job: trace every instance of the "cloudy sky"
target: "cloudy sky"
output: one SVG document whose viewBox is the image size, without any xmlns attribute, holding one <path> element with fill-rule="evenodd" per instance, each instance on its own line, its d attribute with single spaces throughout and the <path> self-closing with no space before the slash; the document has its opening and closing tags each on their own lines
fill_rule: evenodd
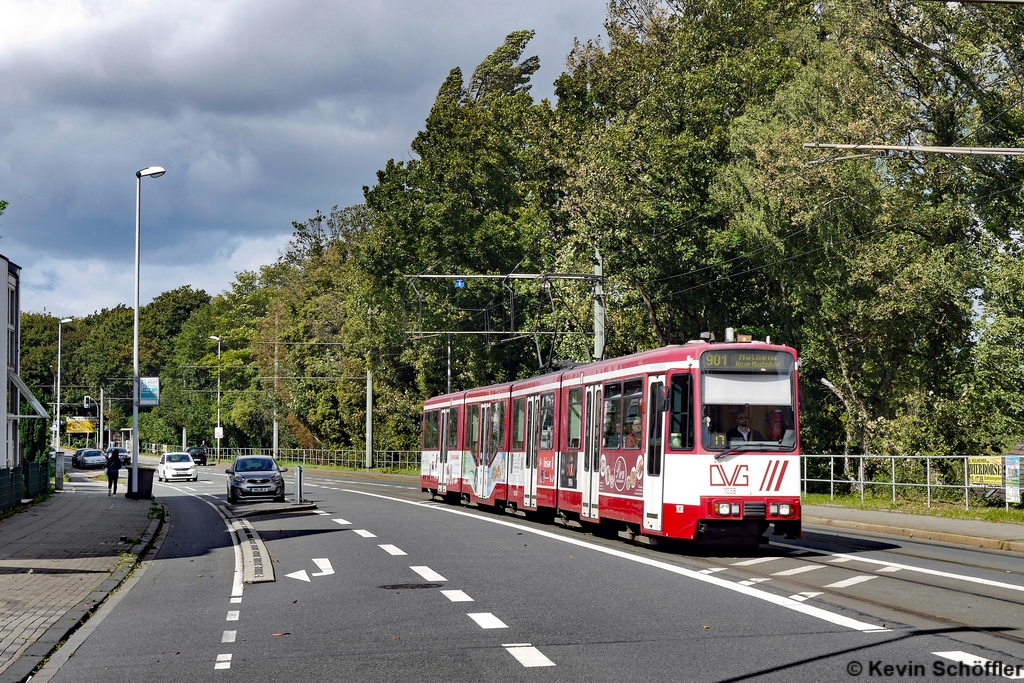
<svg viewBox="0 0 1024 683">
<path fill-rule="evenodd" d="M 465 76 L 513 30 L 536 30 L 526 55 L 539 55 L 542 66 L 534 81 L 534 96 L 549 97 L 575 37 L 585 40 L 602 35 L 605 0 L 3 0 L 0 42 L 0 197 L 11 204 L 0 220 L 0 252 L 22 267 L 22 310 L 79 316 L 132 301 L 136 171 L 151 164 L 166 167 L 166 176 L 142 181 L 142 301 L 186 283 L 219 294 L 237 273 L 273 261 L 289 237 L 292 221 L 361 201 L 361 189 L 390 158 L 410 158 L 409 144 L 423 123 L 440 84 L 451 68 L 461 66 Z"/>
</svg>

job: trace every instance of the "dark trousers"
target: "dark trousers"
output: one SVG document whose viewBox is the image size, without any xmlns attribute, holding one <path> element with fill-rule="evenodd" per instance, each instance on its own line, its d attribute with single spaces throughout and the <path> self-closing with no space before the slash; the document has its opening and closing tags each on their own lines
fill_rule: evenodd
<svg viewBox="0 0 1024 683">
<path fill-rule="evenodd" d="M 108 482 L 108 490 L 114 494 L 118 493 L 117 492 L 117 486 L 119 475 L 117 471 L 112 472 L 108 470 L 107 474 Z"/>
</svg>

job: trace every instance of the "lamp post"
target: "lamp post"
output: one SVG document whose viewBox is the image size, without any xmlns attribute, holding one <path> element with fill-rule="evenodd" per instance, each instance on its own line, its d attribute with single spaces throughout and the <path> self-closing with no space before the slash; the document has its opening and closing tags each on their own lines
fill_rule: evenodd
<svg viewBox="0 0 1024 683">
<path fill-rule="evenodd" d="M 55 490 L 63 490 L 64 462 L 63 454 L 60 450 L 60 416 L 61 394 L 61 381 L 62 325 L 68 323 L 72 322 L 73 318 L 66 318 L 58 321 L 58 337 L 57 380 L 55 410 L 54 442 L 55 460 Z"/>
<path fill-rule="evenodd" d="M 218 360 L 217 377 L 217 425 L 215 435 L 217 443 L 216 450 L 216 458 L 219 464 L 219 459 L 221 439 L 222 432 L 221 427 L 221 337 L 211 335 L 209 339 L 217 341 L 217 356 Z"/>
<path fill-rule="evenodd" d="M 140 252 L 141 183 L 143 177 L 157 178 L 165 174 L 165 168 L 153 166 L 140 170 L 136 173 L 137 181 L 137 193 L 135 239 L 135 275 L 134 298 L 133 353 L 133 412 L 132 435 L 132 464 L 129 489 L 131 497 L 138 499 L 138 456 L 139 452 L 138 415 L 140 400 L 139 355 L 139 312 Z"/>
</svg>

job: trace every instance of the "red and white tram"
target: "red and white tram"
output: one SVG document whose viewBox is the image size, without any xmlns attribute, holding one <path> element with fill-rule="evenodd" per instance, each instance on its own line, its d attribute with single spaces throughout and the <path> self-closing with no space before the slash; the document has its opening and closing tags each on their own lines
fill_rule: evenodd
<svg viewBox="0 0 1024 683">
<path fill-rule="evenodd" d="M 646 543 L 661 538 L 718 540 L 733 542 L 757 541 L 773 523 L 775 533 L 795 537 L 801 534 L 797 378 L 798 359 L 795 349 L 761 342 L 713 343 L 698 341 L 572 368 L 521 381 L 478 388 L 432 398 L 425 403 L 422 425 L 421 488 L 452 502 L 463 501 L 521 511 L 537 511 L 580 522 L 616 522 L 621 535 Z"/>
</svg>

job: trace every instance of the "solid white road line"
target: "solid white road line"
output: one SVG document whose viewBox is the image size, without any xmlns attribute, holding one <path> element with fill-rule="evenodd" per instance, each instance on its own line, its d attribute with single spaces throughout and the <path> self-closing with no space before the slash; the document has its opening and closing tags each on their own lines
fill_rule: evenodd
<svg viewBox="0 0 1024 683">
<path fill-rule="evenodd" d="M 396 556 L 407 555 L 407 553 L 403 551 L 395 545 L 389 544 L 381 544 L 378 546 L 391 555 Z"/>
<path fill-rule="evenodd" d="M 537 648 L 529 644 L 509 644 L 502 646 L 511 654 L 525 667 L 540 667 L 555 666 L 554 662 L 541 653 Z"/>
<path fill-rule="evenodd" d="M 868 623 L 749 586 L 743 586 L 733 581 L 675 565 L 652 558 L 634 555 L 619 549 L 597 545 L 585 540 L 523 525 L 503 519 L 493 519 L 461 509 L 430 505 L 419 501 L 413 501 L 352 489 L 344 489 L 345 492 L 382 499 L 423 509 L 439 511 L 509 528 L 541 537 L 659 569 L 745 595 L 846 628 L 863 632 L 880 632 L 891 631 L 874 624 Z"/>
<path fill-rule="evenodd" d="M 315 565 L 321 570 L 310 575 L 314 577 L 331 575 L 335 573 L 329 558 L 313 558 L 312 560 Z"/>
<path fill-rule="evenodd" d="M 470 613 L 466 614 L 471 618 L 483 629 L 497 629 L 508 628 L 507 625 L 491 613 L 486 612 L 484 613 Z"/>
<path fill-rule="evenodd" d="M 225 630 L 222 635 L 221 643 L 232 643 L 236 641 L 237 631 L 233 630 Z"/>
<path fill-rule="evenodd" d="M 238 621 L 239 619 L 240 611 L 236 610 L 227 612 L 226 621 Z"/>
<path fill-rule="evenodd" d="M 807 565 L 801 566 L 791 569 L 773 573 L 772 576 L 790 576 L 799 574 L 823 568 L 823 565 L 818 565 Z"/>
<path fill-rule="evenodd" d="M 826 588 L 846 588 L 855 585 L 877 578 L 876 576 L 868 575 L 858 575 L 851 578 L 843 580 L 824 586 Z"/>
<path fill-rule="evenodd" d="M 376 535 L 364 529 L 355 529 L 354 532 L 358 535 L 365 538 L 375 538 Z"/>
<path fill-rule="evenodd" d="M 470 596 L 461 590 L 442 590 L 441 593 L 451 601 L 454 602 L 470 602 L 475 601 Z"/>
<path fill-rule="evenodd" d="M 771 557 L 761 557 L 743 561 L 732 563 L 732 566 L 749 566 L 776 560 L 783 559 L 779 557 L 769 556 Z"/>
<path fill-rule="evenodd" d="M 220 669 L 230 669 L 231 665 L 232 654 L 228 653 L 224 654 L 217 654 L 217 660 L 215 664 L 215 670 Z"/>
<path fill-rule="evenodd" d="M 967 675 L 984 676 L 998 675 L 1008 679 L 1015 680 L 1024 679 L 1024 665 L 1007 664 L 1001 661 L 996 662 L 962 651 L 948 651 L 944 652 L 932 652 L 933 655 L 972 667 L 981 666 L 981 672 L 970 671 Z M 989 664 L 987 670 L 985 664 Z M 959 670 L 954 673 L 959 674 Z"/>
<path fill-rule="evenodd" d="M 447 581 L 447 579 L 438 573 L 426 566 L 411 566 L 410 569 L 411 569 L 427 581 Z"/>
<path fill-rule="evenodd" d="M 352 523 L 347 520 L 339 518 L 335 518 L 331 521 L 333 521 L 341 525 L 349 525 Z"/>
</svg>

